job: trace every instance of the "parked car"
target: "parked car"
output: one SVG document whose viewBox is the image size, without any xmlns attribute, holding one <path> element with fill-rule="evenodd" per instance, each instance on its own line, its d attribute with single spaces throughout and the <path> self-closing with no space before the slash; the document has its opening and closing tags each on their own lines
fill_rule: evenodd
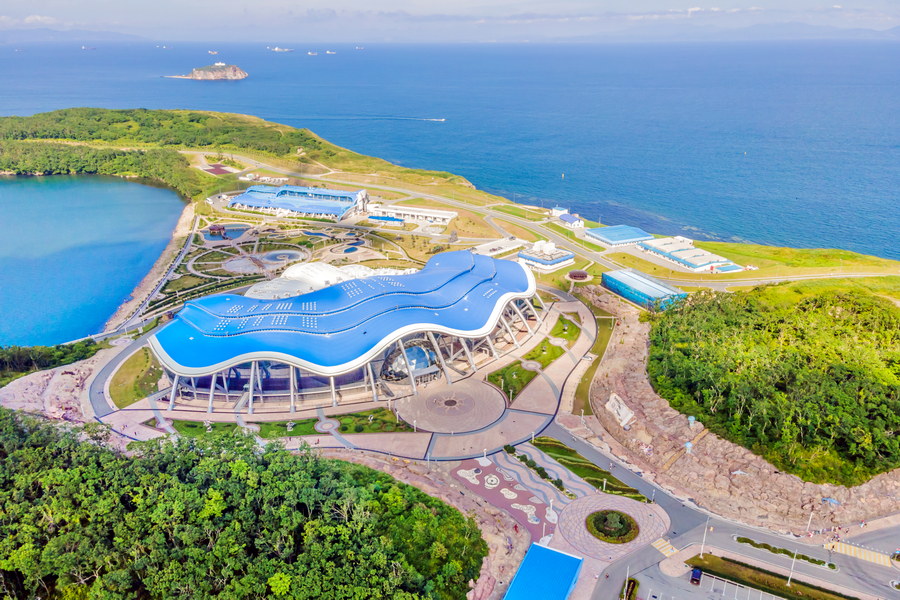
<svg viewBox="0 0 900 600">
<path fill-rule="evenodd" d="M 700 585 L 703 573 L 701 568 L 695 566 L 691 573 L 690 583 L 694 585 Z"/>
</svg>

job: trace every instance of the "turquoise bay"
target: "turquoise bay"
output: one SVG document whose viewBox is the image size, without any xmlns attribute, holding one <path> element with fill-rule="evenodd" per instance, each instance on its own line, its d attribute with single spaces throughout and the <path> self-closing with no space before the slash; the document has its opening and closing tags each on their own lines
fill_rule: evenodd
<svg viewBox="0 0 900 600">
<path fill-rule="evenodd" d="M 0 177 L 0 316 L 0 346 L 15 345 L 55 344 L 96 333 L 148 272 L 167 244 L 184 204 L 174 192 L 111 177 L 91 177 L 56 176 L 52 177 Z"/>
</svg>

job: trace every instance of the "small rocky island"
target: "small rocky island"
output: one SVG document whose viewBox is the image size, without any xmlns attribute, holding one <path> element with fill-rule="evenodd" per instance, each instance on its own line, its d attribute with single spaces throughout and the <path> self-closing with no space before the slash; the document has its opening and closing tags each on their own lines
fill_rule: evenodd
<svg viewBox="0 0 900 600">
<path fill-rule="evenodd" d="M 248 73 L 234 65 L 229 65 L 222 62 L 217 62 L 212 65 L 196 68 L 188 75 L 167 76 L 173 78 L 200 80 L 239 80 L 248 77 Z"/>
</svg>

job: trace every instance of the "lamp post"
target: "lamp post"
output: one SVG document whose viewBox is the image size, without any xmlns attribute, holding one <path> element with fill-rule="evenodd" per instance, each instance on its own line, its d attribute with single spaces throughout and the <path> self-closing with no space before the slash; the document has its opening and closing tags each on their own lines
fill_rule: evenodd
<svg viewBox="0 0 900 600">
<path fill-rule="evenodd" d="M 796 548 L 793 556 L 792 563 L 789 576 L 786 584 L 789 588 L 790 587 L 797 555 L 798 551 Z"/>
<path fill-rule="evenodd" d="M 701 546 L 700 557 L 702 560 L 703 556 L 705 547 L 705 543 L 709 526 L 710 516 L 708 516 L 706 524 L 704 528 L 704 534 Z"/>
</svg>

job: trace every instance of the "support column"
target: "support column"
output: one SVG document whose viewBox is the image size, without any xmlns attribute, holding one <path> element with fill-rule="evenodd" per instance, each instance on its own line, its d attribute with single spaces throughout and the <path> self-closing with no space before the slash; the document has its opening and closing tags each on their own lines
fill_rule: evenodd
<svg viewBox="0 0 900 600">
<path fill-rule="evenodd" d="M 462 345 L 463 350 L 472 369 L 473 373 L 477 371 L 477 367 L 468 345 L 466 338 L 459 338 Z"/>
<path fill-rule="evenodd" d="M 264 401 L 262 371 L 257 364 L 256 374 L 259 393 L 259 399 L 262 404 Z"/>
<path fill-rule="evenodd" d="M 174 407 L 175 395 L 176 397 L 179 381 L 179 376 L 175 374 L 175 376 L 171 389 L 169 400 L 168 411 L 172 411 Z"/>
<path fill-rule="evenodd" d="M 538 291 L 536 290 L 534 296 L 537 300 L 541 307 L 544 312 L 546 313 L 547 309 Z"/>
<path fill-rule="evenodd" d="M 505 317 L 501 316 L 500 320 L 508 334 L 511 337 L 512 341 L 516 348 L 520 348 L 520 345 L 512 331 L 510 326 Z"/>
<path fill-rule="evenodd" d="M 192 400 L 195 401 L 197 400 L 197 394 L 196 379 L 195 377 L 191 377 L 192 395 Z"/>
<path fill-rule="evenodd" d="M 407 372 L 413 394 L 417 396 L 417 390 L 415 382 L 415 378 L 405 347 L 402 342 L 402 338 L 397 340 L 397 344 L 398 343 L 407 368 Z"/>
<path fill-rule="evenodd" d="M 222 374 L 223 385 L 223 389 L 225 393 L 225 401 L 227 404 L 230 400 L 229 396 L 228 381 L 228 368 Z"/>
<path fill-rule="evenodd" d="M 215 389 L 215 385 L 218 372 L 212 374 L 210 385 L 210 388 L 208 397 L 208 401 L 207 412 L 212 414 L 213 410 L 213 404 Z"/>
<path fill-rule="evenodd" d="M 452 384 L 453 382 L 443 356 L 442 352 L 434 335 L 432 332 L 428 331 L 426 334 L 430 342 L 433 346 L 437 354 L 442 371 L 443 371 L 448 383 Z"/>
<path fill-rule="evenodd" d="M 529 301 L 525 303 L 535 316 L 536 322 L 538 325 L 542 322 L 542 318 L 540 314 L 538 312 L 533 304 Z"/>
<path fill-rule="evenodd" d="M 256 361 L 251 362 L 251 367 L 249 379 L 248 390 L 249 397 L 248 398 L 248 414 L 253 414 L 253 407 L 254 391 L 255 383 Z"/>
<path fill-rule="evenodd" d="M 332 406 L 335 407 L 338 405 L 337 401 L 335 384 L 333 375 L 329 377 L 330 388 L 332 400 Z"/>
<path fill-rule="evenodd" d="M 491 338 L 491 334 L 489 332 L 489 334 L 485 336 L 486 341 L 490 349 L 492 354 L 495 359 L 498 358 L 498 354 Z"/>
<path fill-rule="evenodd" d="M 371 384 L 372 388 L 373 398 L 376 403 L 378 400 L 377 384 L 371 362 L 367 362 L 367 370 Z"/>
<path fill-rule="evenodd" d="M 523 322 L 529 334 L 533 334 L 534 332 L 523 313 L 521 309 L 517 305 L 515 300 L 510 303 L 512 307 L 515 312 Z"/>
<path fill-rule="evenodd" d="M 296 389 L 295 372 L 295 368 L 292 364 L 290 367 L 289 365 L 290 389 L 290 412 L 293 413 L 296 411 L 296 404 L 295 395 Z"/>
</svg>

